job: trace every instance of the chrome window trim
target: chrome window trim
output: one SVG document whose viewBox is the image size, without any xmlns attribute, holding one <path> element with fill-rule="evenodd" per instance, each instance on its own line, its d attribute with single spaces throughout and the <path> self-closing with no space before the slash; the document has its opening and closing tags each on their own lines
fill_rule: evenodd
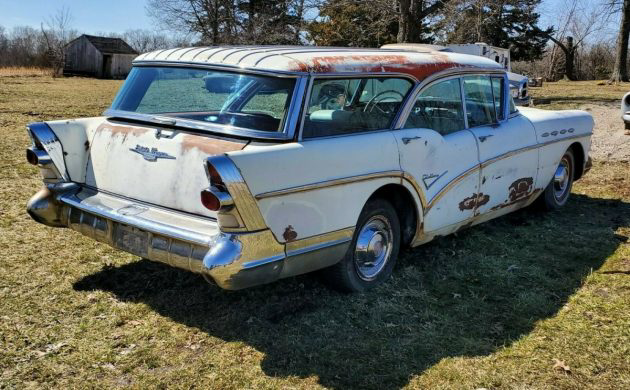
<svg viewBox="0 0 630 390">
<path fill-rule="evenodd" d="M 501 123 L 506 122 L 507 118 L 500 121 L 498 120 L 496 110 L 496 106 L 494 106 L 494 92 L 492 86 L 492 77 L 497 75 L 497 77 L 501 76 L 500 74 L 495 72 L 493 74 L 492 72 L 488 74 L 478 74 L 480 75 L 475 74 L 467 75 L 468 76 L 484 76 L 488 77 L 490 83 L 492 96 L 493 96 L 493 103 L 495 115 L 495 121 L 487 124 L 483 124 L 475 126 L 468 126 L 467 129 L 470 129 L 482 127 L 498 127 Z M 464 100 L 464 106 L 466 106 L 465 101 L 465 96 L 461 96 Z M 463 88 L 464 81 L 462 76 L 462 81 L 461 83 Z"/>
<path fill-rule="evenodd" d="M 300 123 L 297 138 L 299 142 L 338 137 L 343 136 L 348 136 L 378 132 L 389 131 L 393 129 L 401 112 L 404 108 L 408 98 L 415 88 L 418 82 L 418 79 L 408 74 L 393 72 L 365 72 L 361 73 L 353 72 L 337 72 L 335 73 L 312 73 L 309 79 L 309 83 L 302 106 Z M 403 100 L 401 101 L 401 105 L 391 122 L 389 127 L 384 129 L 377 129 L 336 135 L 332 136 L 316 137 L 305 139 L 303 137 L 303 132 L 308 104 L 310 103 L 313 84 L 316 79 L 329 79 L 376 78 L 400 78 L 405 79 L 411 82 L 411 86 Z"/>
<path fill-rule="evenodd" d="M 406 106 L 401 109 L 401 114 L 392 129 L 395 130 L 401 129 L 406 121 L 416 99 L 419 93 L 431 84 L 437 82 L 442 79 L 454 77 L 460 77 L 467 75 L 473 75 L 477 74 L 482 75 L 489 75 L 493 74 L 500 75 L 505 75 L 505 70 L 497 68 L 485 68 L 463 67 L 453 67 L 437 72 L 436 72 L 419 82 L 416 86 L 410 93 L 406 103 Z M 463 85 L 462 81 L 459 85 Z M 462 92 L 462 100 L 464 96 Z"/>
<path fill-rule="evenodd" d="M 431 83 L 426 85 L 420 89 L 414 90 L 410 96 L 413 94 L 412 100 L 407 112 L 402 113 L 401 109 L 401 115 L 406 115 L 405 120 L 401 124 L 400 129 L 408 129 L 404 127 L 406 122 L 409 118 L 411 111 L 415 105 L 419 95 L 427 88 L 432 86 L 440 82 L 446 81 L 454 79 L 459 79 L 460 97 L 460 103 L 462 106 L 462 110 L 464 117 L 464 124 L 465 128 L 449 133 L 451 134 L 468 129 L 468 125 L 466 112 L 466 108 L 464 103 L 463 94 L 463 83 L 460 75 L 449 75 L 436 80 Z M 438 132 L 442 136 L 446 136 L 442 134 Z M 398 128 L 393 128 L 394 131 Z"/>
<path fill-rule="evenodd" d="M 309 73 L 305 72 L 293 71 L 268 70 L 230 65 L 180 61 L 150 60 L 139 60 L 137 61 L 133 61 L 132 65 L 135 67 L 155 67 L 153 66 L 168 67 L 195 68 L 199 69 L 218 70 L 261 75 L 280 77 L 295 78 L 308 75 Z"/>
<path fill-rule="evenodd" d="M 156 66 L 230 71 L 238 73 L 247 73 L 275 77 L 282 77 L 295 78 L 296 81 L 287 111 L 282 119 L 281 126 L 282 131 L 270 132 L 217 124 L 213 124 L 194 120 L 154 114 L 140 113 L 109 108 L 104 111 L 103 116 L 135 120 L 152 123 L 161 126 L 165 125 L 164 121 L 157 120 L 156 117 L 160 116 L 173 120 L 175 126 L 221 134 L 268 140 L 290 140 L 294 138 L 304 92 L 308 79 L 303 73 L 297 74 L 291 74 L 260 71 L 255 71 L 233 67 L 194 64 L 194 63 L 175 62 L 153 61 L 144 61 L 140 62 L 134 62 L 134 66 L 141 67 L 152 67 Z"/>
<path fill-rule="evenodd" d="M 386 129 L 381 129 L 351 133 L 339 134 L 326 136 L 318 137 L 303 139 L 299 140 L 299 142 L 309 142 L 326 139 L 331 139 L 345 137 L 362 135 L 379 133 L 390 132 L 393 130 L 389 128 Z"/>
<path fill-rule="evenodd" d="M 465 102 L 465 97 L 464 99 L 465 93 L 463 79 L 460 75 L 456 77 L 459 79 L 460 91 L 460 98 L 463 109 L 464 119 L 465 130 L 468 130 L 470 127 L 468 122 L 467 113 L 467 108 Z M 478 147 L 478 143 L 476 137 L 475 138 Z"/>
</svg>

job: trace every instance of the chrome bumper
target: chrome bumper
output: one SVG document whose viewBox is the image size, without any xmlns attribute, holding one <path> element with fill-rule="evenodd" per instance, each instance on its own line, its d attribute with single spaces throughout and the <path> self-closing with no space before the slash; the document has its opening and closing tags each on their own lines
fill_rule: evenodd
<svg viewBox="0 0 630 390">
<path fill-rule="evenodd" d="M 59 185 L 51 185 L 36 194 L 28 203 L 27 211 L 37 222 L 56 227 L 68 227 L 96 240 L 141 257 L 198 273 L 210 278 L 222 288 L 234 290 L 274 281 L 285 276 L 282 272 L 285 257 L 285 246 L 279 243 L 269 229 L 248 233 L 225 233 L 220 231 L 215 221 L 136 203 L 125 199 L 84 188 L 72 183 L 64 183 Z"/>
</svg>

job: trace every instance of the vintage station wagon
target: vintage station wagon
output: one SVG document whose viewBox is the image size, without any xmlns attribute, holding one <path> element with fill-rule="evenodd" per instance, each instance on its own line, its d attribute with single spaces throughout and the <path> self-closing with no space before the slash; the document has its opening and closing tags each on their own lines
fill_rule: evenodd
<svg viewBox="0 0 630 390">
<path fill-rule="evenodd" d="M 65 227 L 138 256 L 196 272 L 226 289 L 239 289 L 321 269 L 342 290 L 361 291 L 383 282 L 391 273 L 401 246 L 414 246 L 519 209 L 537 200 L 549 210 L 565 205 L 573 183 L 588 170 L 593 117 L 583 111 L 547 111 L 513 106 L 507 75 L 500 65 L 482 57 L 423 49 L 397 50 L 299 47 L 198 47 L 158 51 L 140 56 L 110 108 L 100 117 L 34 123 L 27 127 L 34 144 L 27 150 L 27 161 L 40 167 L 46 186 L 28 202 L 28 212 L 37 221 L 50 226 Z"/>
</svg>

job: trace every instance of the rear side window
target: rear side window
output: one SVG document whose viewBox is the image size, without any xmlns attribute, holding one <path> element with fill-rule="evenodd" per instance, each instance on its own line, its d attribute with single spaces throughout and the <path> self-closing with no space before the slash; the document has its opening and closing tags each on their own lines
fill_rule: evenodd
<svg viewBox="0 0 630 390">
<path fill-rule="evenodd" d="M 496 77 L 492 76 L 491 79 L 492 84 L 495 109 L 498 120 L 502 120 L 505 119 L 504 116 L 505 87 L 504 78 L 500 77 Z"/>
<path fill-rule="evenodd" d="M 403 128 L 428 128 L 436 131 L 443 135 L 446 135 L 461 130 L 465 129 L 460 83 L 459 78 L 454 78 L 436 83 L 426 88 L 419 94 L 406 122 Z"/>
<path fill-rule="evenodd" d="M 469 127 L 488 125 L 495 123 L 495 105 L 493 97 L 493 90 L 489 76 L 465 76 L 463 78 L 466 109 L 466 113 Z"/>
<path fill-rule="evenodd" d="M 407 94 L 413 85 L 410 81 L 400 78 L 374 78 L 320 79 L 314 80 L 305 117 L 303 131 L 303 138 L 313 138 L 385 129 L 389 128 Z"/>
</svg>

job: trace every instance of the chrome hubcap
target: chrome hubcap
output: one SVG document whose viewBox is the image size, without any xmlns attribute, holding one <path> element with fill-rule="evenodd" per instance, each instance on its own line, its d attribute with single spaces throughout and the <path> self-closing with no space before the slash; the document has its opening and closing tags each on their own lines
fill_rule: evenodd
<svg viewBox="0 0 630 390">
<path fill-rule="evenodd" d="M 383 270 L 391 254 L 392 249 L 393 235 L 391 227 L 388 221 L 385 217 L 378 215 L 373 217 L 364 224 L 358 236 L 355 248 L 354 261 L 357 272 L 360 278 L 367 281 L 372 280 Z"/>
<path fill-rule="evenodd" d="M 554 178 L 554 194 L 557 200 L 561 201 L 566 195 L 568 191 L 570 174 L 569 165 L 567 158 L 563 158 L 560 163 L 555 173 Z"/>
</svg>

